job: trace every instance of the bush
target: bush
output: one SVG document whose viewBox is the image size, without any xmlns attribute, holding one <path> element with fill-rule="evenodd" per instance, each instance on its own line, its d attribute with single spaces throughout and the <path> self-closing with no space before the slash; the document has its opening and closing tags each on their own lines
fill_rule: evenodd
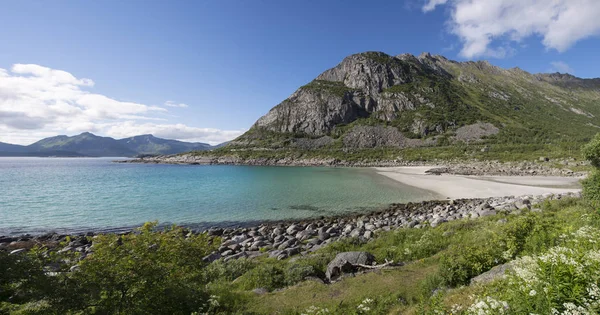
<svg viewBox="0 0 600 315">
<path fill-rule="evenodd" d="M 442 257 L 440 270 L 445 284 L 450 286 L 467 285 L 470 279 L 486 271 L 499 264 L 505 262 L 502 256 L 503 251 L 499 244 L 492 244 L 487 242 L 479 246 L 467 246 L 460 244 L 449 247 L 449 252 Z"/>
<path fill-rule="evenodd" d="M 584 158 L 591 162 L 592 166 L 597 167 L 595 168 L 600 168 L 600 134 L 597 134 L 589 143 L 584 146 L 582 150 L 583 152 Z"/>
<path fill-rule="evenodd" d="M 594 202 L 600 202 L 600 170 L 595 170 L 590 173 L 586 179 L 582 180 L 583 192 L 583 196 L 587 199 Z"/>
<path fill-rule="evenodd" d="M 600 230 L 590 227 L 583 227 L 575 232 L 563 236 L 564 240 L 561 245 L 551 248 L 545 254 L 522 257 L 514 262 L 514 270 L 509 274 L 508 279 L 500 281 L 494 284 L 489 293 L 477 298 L 475 303 L 470 306 L 465 314 L 597 314 L 600 310 L 600 289 L 597 284 L 600 280 Z M 500 305 L 503 307 L 493 310 L 493 305 Z"/>
<path fill-rule="evenodd" d="M 240 284 L 243 289 L 248 290 L 259 288 L 264 288 L 270 291 L 285 286 L 285 275 L 284 271 L 280 266 L 275 264 L 263 263 L 245 274 L 240 279 Z"/>
<path fill-rule="evenodd" d="M 128 235 L 98 235 L 94 241 L 94 253 L 80 263 L 80 270 L 65 277 L 62 284 L 54 296 L 53 307 L 57 313 L 138 314 L 187 314 L 213 307 L 215 299 L 207 290 L 202 271 L 206 265 L 202 258 L 216 248 L 207 235 L 202 234 L 186 237 L 187 232 L 180 228 L 174 227 L 161 232 L 154 232 L 157 223 L 146 223 L 137 233 Z"/>
</svg>

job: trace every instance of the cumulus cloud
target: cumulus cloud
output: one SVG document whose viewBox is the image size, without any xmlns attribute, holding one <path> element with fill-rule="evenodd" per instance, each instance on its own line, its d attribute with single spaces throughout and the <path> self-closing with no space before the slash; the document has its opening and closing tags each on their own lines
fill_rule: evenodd
<svg viewBox="0 0 600 315">
<path fill-rule="evenodd" d="M 449 24 L 450 32 L 459 37 L 463 45 L 460 54 L 464 57 L 469 58 L 481 56 L 504 57 L 511 51 L 510 43 L 518 43 L 531 36 L 540 36 L 543 44 L 548 49 L 552 49 L 563 52 L 580 40 L 600 34 L 600 1 L 596 0 L 441 0 L 427 0 L 421 9 L 425 12 L 429 12 L 440 6 L 447 6 L 451 9 Z"/>
<path fill-rule="evenodd" d="M 168 101 L 164 103 L 165 106 L 170 107 L 181 108 L 185 108 L 190 107 L 187 104 L 174 102 L 175 101 Z"/>
<path fill-rule="evenodd" d="M 445 3 L 449 0 L 428 0 L 422 8 L 423 12 L 428 12 L 433 10 L 439 5 L 447 4 Z"/>
<path fill-rule="evenodd" d="M 242 134 L 245 130 L 222 130 L 210 128 L 202 128 L 192 127 L 182 124 L 162 124 L 144 123 L 140 124 L 134 121 L 126 121 L 121 123 L 112 125 L 107 129 L 106 134 L 112 137 L 119 138 L 128 137 L 132 135 L 143 134 L 152 134 L 157 137 L 171 139 L 176 139 L 184 141 L 197 142 L 206 142 L 212 144 L 218 144 L 235 138 Z"/>
<path fill-rule="evenodd" d="M 150 122 L 165 121 L 168 109 L 158 106 L 152 106 L 139 103 L 123 101 L 89 91 L 94 85 L 94 81 L 86 78 L 78 78 L 68 72 L 32 64 L 14 64 L 10 70 L 0 69 L 0 141 L 12 143 L 27 144 L 49 135 L 64 134 L 73 134 L 88 131 L 110 136 L 125 137 L 150 133 L 160 137 L 208 142 L 213 144 L 231 140 L 243 132 L 238 130 L 228 131 L 224 130 L 192 127 L 180 124 Z M 167 101 L 164 106 L 184 108 L 186 104 Z"/>
<path fill-rule="evenodd" d="M 570 67 L 567 63 L 560 61 L 553 61 L 555 62 L 551 62 L 551 64 L 552 68 L 551 68 L 550 72 L 556 72 L 573 74 L 575 73 L 574 69 Z"/>
</svg>

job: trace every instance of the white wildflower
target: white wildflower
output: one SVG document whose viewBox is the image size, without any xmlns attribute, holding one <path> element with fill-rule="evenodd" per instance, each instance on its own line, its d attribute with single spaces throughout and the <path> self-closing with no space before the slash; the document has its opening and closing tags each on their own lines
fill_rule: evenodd
<svg viewBox="0 0 600 315">
<path fill-rule="evenodd" d="M 534 296 L 538 293 L 536 291 L 532 289 L 529 293 L 529 296 Z"/>
</svg>

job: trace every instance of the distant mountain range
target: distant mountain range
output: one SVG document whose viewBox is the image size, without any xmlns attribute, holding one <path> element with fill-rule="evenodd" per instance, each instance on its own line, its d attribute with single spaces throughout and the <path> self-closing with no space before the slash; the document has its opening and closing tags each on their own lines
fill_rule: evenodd
<svg viewBox="0 0 600 315">
<path fill-rule="evenodd" d="M 27 146 L 17 145 L 0 142 L 0 156 L 39 156 L 84 157 L 132 157 L 140 155 L 153 155 L 174 154 L 192 151 L 209 150 L 219 146 L 214 146 L 204 143 L 192 143 L 158 138 L 151 135 L 141 135 L 118 140 L 110 137 L 100 137 L 88 132 L 78 135 L 69 137 L 64 135 L 46 138 Z"/>
</svg>

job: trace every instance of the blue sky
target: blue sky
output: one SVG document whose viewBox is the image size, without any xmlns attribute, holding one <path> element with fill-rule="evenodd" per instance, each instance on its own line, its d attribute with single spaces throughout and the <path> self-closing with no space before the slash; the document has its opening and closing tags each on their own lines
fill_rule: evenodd
<svg viewBox="0 0 600 315">
<path fill-rule="evenodd" d="M 600 77 L 600 63 L 595 62 L 600 51 L 599 30 L 600 0 L 558 0 L 556 6 L 550 7 L 535 0 L 499 0 L 493 4 L 485 0 L 337 1 L 137 1 L 0 1 L 2 24 L 0 28 L 0 125 L 0 141 L 27 144 L 43 137 L 58 134 L 76 134 L 86 131 L 119 138 L 144 133 L 190 141 L 222 142 L 237 136 L 275 105 L 323 71 L 336 65 L 347 55 L 364 51 L 383 51 L 390 54 L 430 52 L 458 60 L 485 59 L 502 67 L 518 67 L 531 72 L 561 71 L 584 77 Z"/>
</svg>

